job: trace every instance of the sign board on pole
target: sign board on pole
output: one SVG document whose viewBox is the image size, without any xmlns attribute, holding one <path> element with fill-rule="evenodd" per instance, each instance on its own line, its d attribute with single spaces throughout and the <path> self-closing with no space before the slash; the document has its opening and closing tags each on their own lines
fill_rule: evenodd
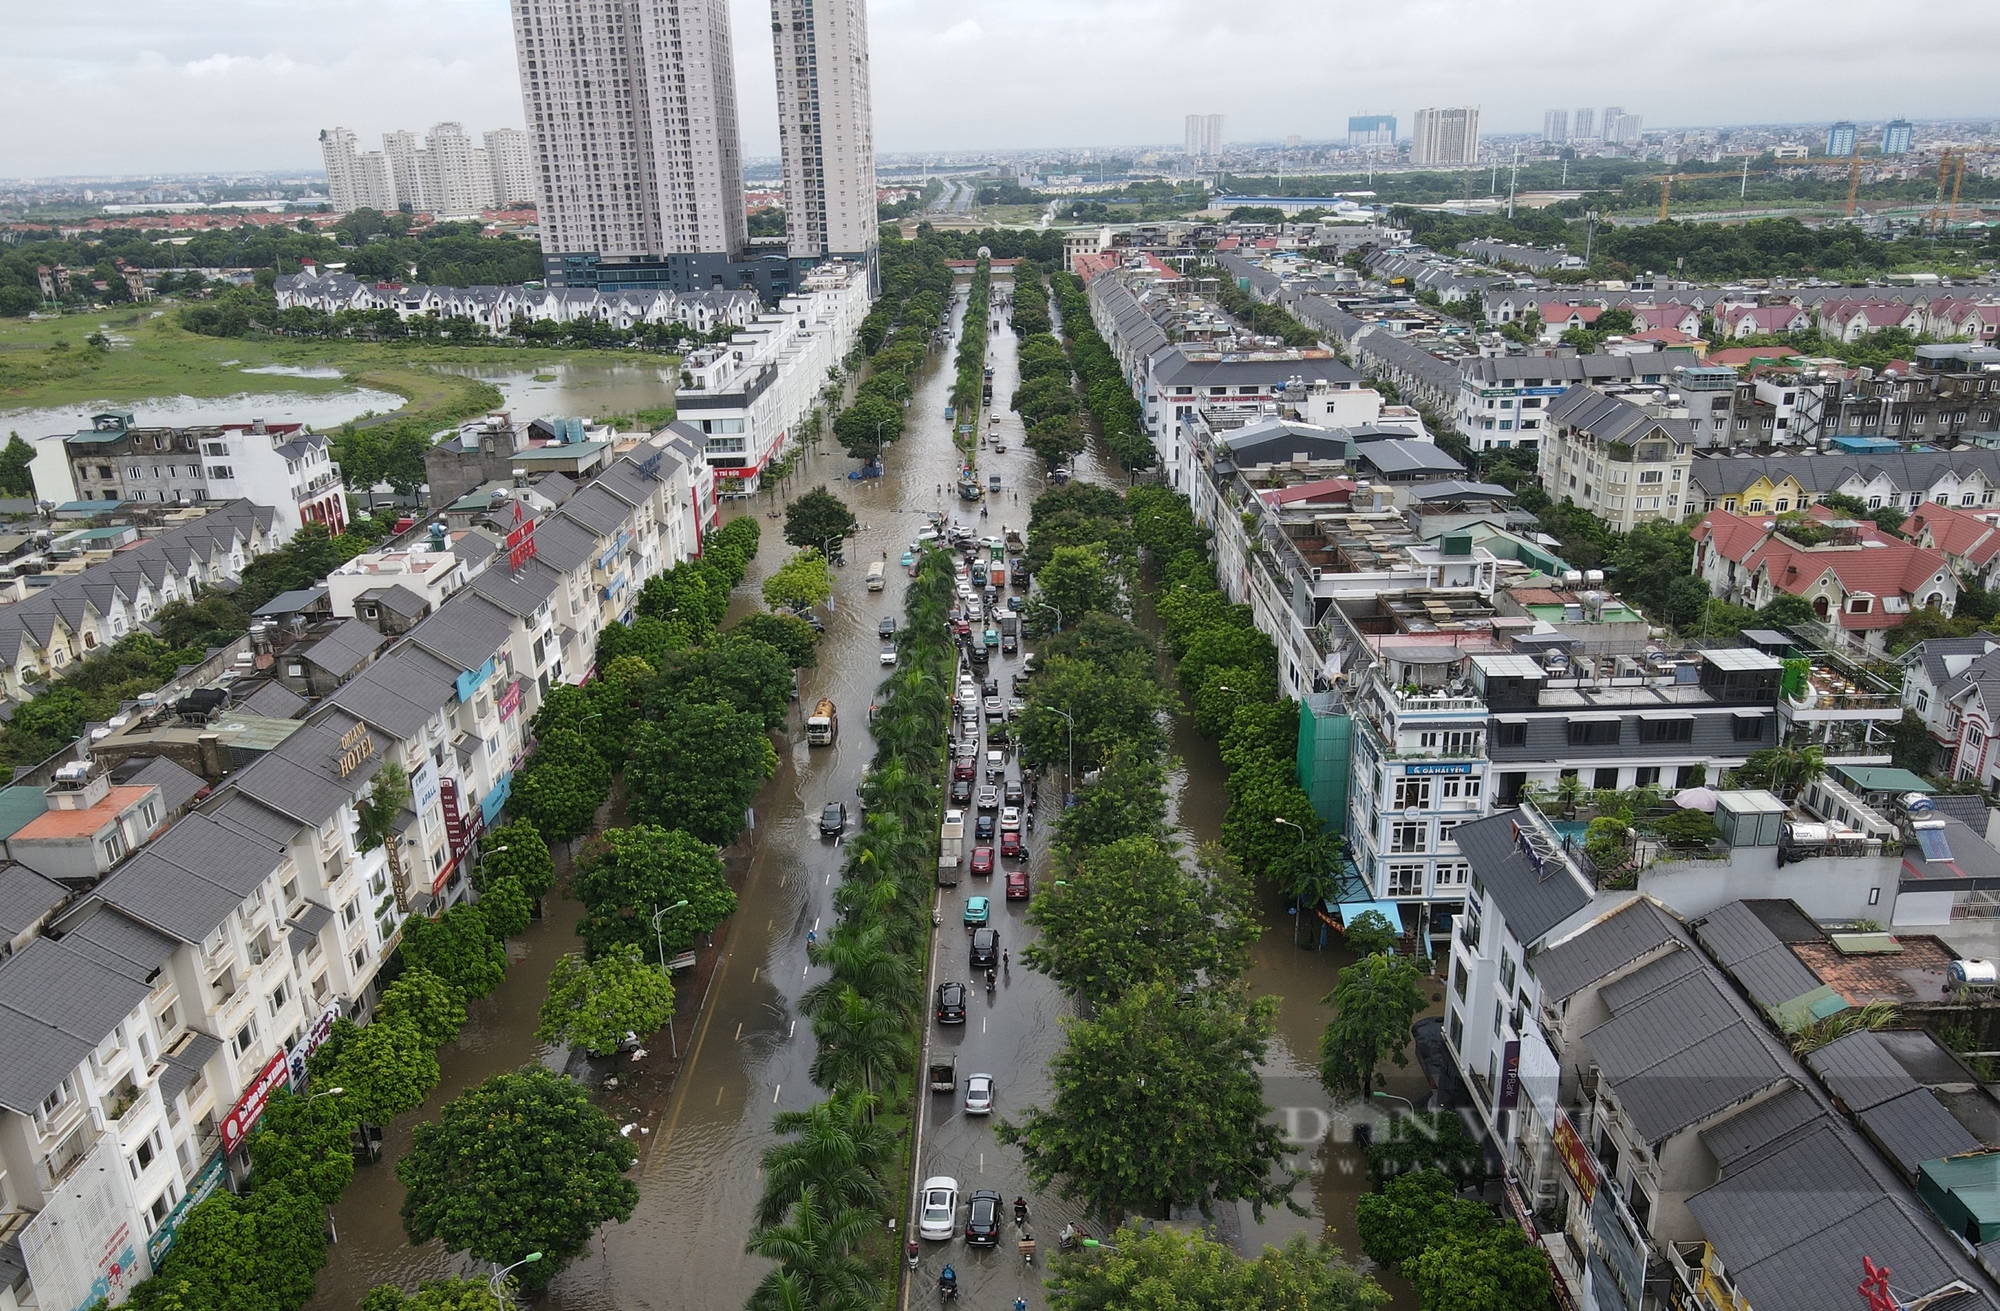
<svg viewBox="0 0 2000 1311">
<path fill-rule="evenodd" d="M 289 1081 L 289 1069 L 284 1052 L 278 1052 L 252 1082 L 219 1126 L 225 1153 L 231 1153 L 243 1142 L 259 1118 L 272 1092 L 281 1084 Z"/>
</svg>

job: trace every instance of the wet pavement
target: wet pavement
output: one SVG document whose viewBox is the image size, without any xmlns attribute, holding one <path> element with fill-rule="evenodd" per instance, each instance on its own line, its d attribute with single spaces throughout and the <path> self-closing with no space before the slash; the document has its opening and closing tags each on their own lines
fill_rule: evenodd
<svg viewBox="0 0 2000 1311">
<path fill-rule="evenodd" d="M 847 499 L 864 526 L 840 572 L 817 668 L 803 672 L 795 722 L 779 741 L 779 770 L 757 799 L 754 829 L 728 854 L 741 905 L 693 976 L 678 978 L 677 1061 L 666 1051 L 591 1072 L 616 1075 L 622 1085 L 599 1098 L 640 1143 L 640 1203 L 628 1224 L 611 1227 L 555 1281 L 541 1304 L 561 1311 L 740 1307 L 770 1265 L 744 1253 L 774 1112 L 807 1107 L 822 1096 L 808 1078 L 814 1043 L 794 1004 L 816 976 L 804 959 L 808 931 L 826 932 L 842 853 L 817 835 L 815 819 L 826 800 L 853 802 L 873 749 L 865 714 L 883 674 L 875 623 L 884 614 L 902 618 L 905 575 L 896 562 L 933 508 L 990 531 L 1024 526 L 1042 475 L 1006 402 L 1015 387 L 1016 338 L 1004 328 L 988 335 L 1006 455 L 980 451 L 980 474 L 1001 473 L 1006 491 L 983 522 L 951 493 L 958 463 L 942 413 L 951 386 L 950 349 L 934 352 L 909 408 L 909 433 L 887 453 L 883 479 L 847 481 L 852 462 L 830 445 L 808 460 L 783 491 L 787 499 L 822 483 Z M 976 1252 L 963 1242 L 926 1243 L 911 1305 L 922 1304 L 946 1260 L 959 1272 L 967 1311 L 1047 1304 L 1040 1284 L 1057 1234 L 1076 1209 L 1028 1191 L 1018 1152 L 998 1145 L 988 1117 L 966 1117 L 959 1105 L 966 1073 L 993 1073 L 1002 1116 L 1048 1100 L 1047 1063 L 1060 1047 L 1068 1004 L 1048 978 L 1022 968 L 1002 980 L 991 1003 L 976 986 L 965 1026 L 927 1026 L 926 1043 L 958 1057 L 959 1093 L 923 1095 L 915 1178 L 954 1175 L 964 1198 L 977 1188 L 1028 1195 L 1040 1249 L 1035 1270 L 1024 1269 L 1011 1220 L 998 1248 Z M 392 1173 L 417 1119 L 434 1117 L 445 1100 L 495 1073 L 561 1057 L 534 1043 L 536 1015 L 554 959 L 575 947 L 576 903 L 552 899 L 548 917 L 510 945 L 510 975 L 494 996 L 475 1004 L 464 1036 L 439 1054 L 445 1080 L 427 1104 L 388 1130 L 382 1164 L 361 1170 L 334 1213 L 341 1240 L 320 1280 L 313 1311 L 349 1311 L 373 1283 L 415 1283 L 470 1268 L 434 1245 L 409 1247 L 396 1214 L 404 1192 Z M 1219 1231 L 1248 1252 L 1327 1225 L 1352 1252 L 1353 1199 L 1367 1187 L 1345 1114 L 1320 1089 L 1314 1075 L 1324 996 L 1345 956 L 1294 948 L 1284 905 L 1267 894 L 1264 935 L 1254 949 L 1251 988 L 1284 998 L 1266 1076 L 1267 1094 L 1307 1176 L 1295 1194 L 1311 1216 L 1268 1213 L 1258 1226 L 1246 1206 L 1219 1217 Z M 960 916 L 966 895 L 990 895 L 1002 943 L 1017 958 L 1032 939 L 1021 902 L 1005 902 L 1003 879 L 966 874 L 956 888 L 941 889 L 933 977 L 973 980 Z M 1181 716 L 1173 725 L 1177 821 L 1192 841 L 1216 837 L 1224 798 L 1217 751 Z M 776 519 L 762 518 L 765 540 L 731 614 L 753 611 L 761 579 L 788 555 Z M 842 713 L 835 745 L 809 750 L 798 719 L 819 696 L 832 696 Z M 1093 449 L 1072 462 L 1078 477 L 1118 484 L 1111 462 Z M 1391 1072 L 1391 1091 L 1420 1100 L 1424 1082 L 1415 1069 Z M 886 591 L 865 592 L 865 566 L 889 553 Z M 1008 682 L 1020 658 L 995 656 L 988 672 Z M 762 517 L 774 502 L 767 496 L 730 505 Z M 1036 882 L 1046 876 L 1043 843 L 1030 837 Z M 1399 1308 L 1416 1306 L 1406 1287 L 1386 1277 Z M 1134 617 L 1156 631 L 1149 608 Z"/>
</svg>

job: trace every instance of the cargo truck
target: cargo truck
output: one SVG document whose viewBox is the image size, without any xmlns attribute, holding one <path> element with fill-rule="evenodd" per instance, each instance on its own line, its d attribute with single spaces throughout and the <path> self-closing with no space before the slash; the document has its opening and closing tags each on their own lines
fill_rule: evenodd
<svg viewBox="0 0 2000 1311">
<path fill-rule="evenodd" d="M 833 743 L 837 735 L 837 713 L 834 703 L 828 698 L 822 698 L 817 703 L 812 713 L 806 720 L 808 746 L 825 746 Z"/>
<path fill-rule="evenodd" d="M 954 809 L 945 811 L 945 820 L 941 828 L 940 849 L 937 864 L 937 882 L 939 886 L 956 886 L 959 881 L 959 870 L 963 858 L 964 838 L 964 826 L 963 811 Z"/>
</svg>

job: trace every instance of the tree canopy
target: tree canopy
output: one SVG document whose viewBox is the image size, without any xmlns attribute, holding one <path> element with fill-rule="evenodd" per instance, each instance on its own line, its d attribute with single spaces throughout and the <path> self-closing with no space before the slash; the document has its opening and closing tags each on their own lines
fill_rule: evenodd
<svg viewBox="0 0 2000 1311">
<path fill-rule="evenodd" d="M 697 935 L 711 930 L 736 909 L 737 901 L 715 848 L 684 832 L 645 824 L 607 831 L 585 853 L 572 880 L 571 891 L 585 908 L 577 930 L 592 958 L 626 945 L 637 946 L 645 959 L 659 963 L 651 917 L 655 908 L 662 910 L 660 937 L 670 955 L 691 945 Z M 684 899 L 690 905 L 669 910 Z"/>
<path fill-rule="evenodd" d="M 663 1027 L 674 1008 L 674 988 L 664 968 L 644 961 L 640 946 L 625 942 L 602 952 L 593 959 L 571 954 L 559 958 L 551 975 L 536 1035 L 543 1042 L 572 1044 L 600 1057 L 613 1054 L 629 1032 L 643 1038 Z"/>
</svg>

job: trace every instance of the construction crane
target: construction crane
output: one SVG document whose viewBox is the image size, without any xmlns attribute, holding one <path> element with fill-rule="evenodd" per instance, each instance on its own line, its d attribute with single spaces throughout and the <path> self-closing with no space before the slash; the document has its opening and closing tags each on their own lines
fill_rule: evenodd
<svg viewBox="0 0 2000 1311">
<path fill-rule="evenodd" d="M 1852 219 L 1856 206 L 1860 176 L 1861 157 L 1857 146 L 1851 159 L 1849 185 L 1845 208 L 1845 217 Z"/>
</svg>

